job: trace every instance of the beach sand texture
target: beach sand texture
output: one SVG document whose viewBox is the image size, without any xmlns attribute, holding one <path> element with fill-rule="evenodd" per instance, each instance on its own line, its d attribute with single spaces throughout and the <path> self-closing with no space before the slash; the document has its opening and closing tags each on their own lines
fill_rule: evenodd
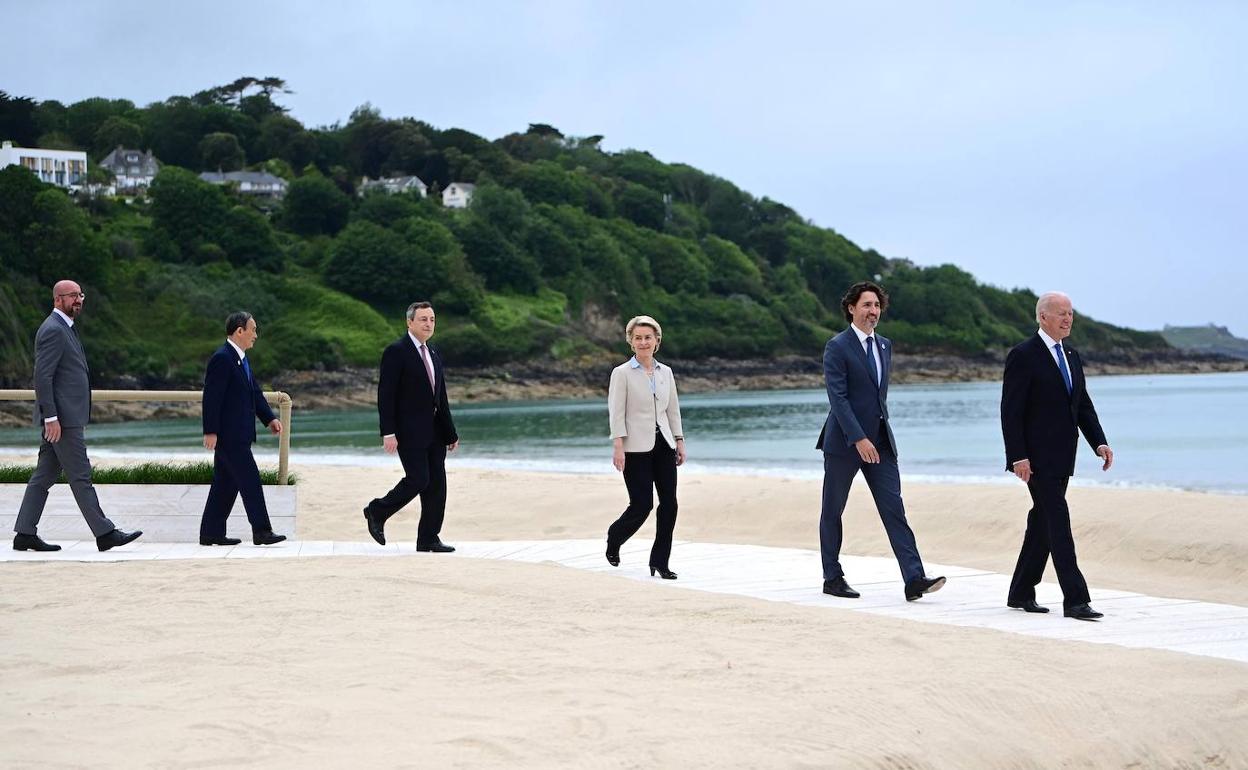
<svg viewBox="0 0 1248 770">
<path fill-rule="evenodd" d="M 392 559 L 345 557 L 170 562 L 5 564 L 0 627 L 0 764 L 9 767 L 321 767 L 354 766 L 801 767 L 1248 767 L 1248 666 L 1169 652 L 1050 640 L 652 586 L 562 567 L 424 556 Z M 1248 498 L 1177 492 L 1074 488 L 1070 496 L 1081 563 L 1091 586 L 1245 605 Z M 626 498 L 618 477 L 461 469 L 452 463 L 445 540 L 600 538 Z M 683 475 L 678 539 L 817 548 L 819 482 Z M 1023 486 L 906 485 L 903 492 L 925 560 L 1009 573 L 1029 506 Z M 361 506 L 397 481 L 395 469 L 299 466 L 301 539 L 366 541 Z M 889 547 L 864 485 L 857 485 L 846 514 L 846 553 L 887 556 Z M 415 505 L 387 525 L 391 541 L 415 538 Z M 124 511 L 108 512 L 124 527 Z"/>
</svg>

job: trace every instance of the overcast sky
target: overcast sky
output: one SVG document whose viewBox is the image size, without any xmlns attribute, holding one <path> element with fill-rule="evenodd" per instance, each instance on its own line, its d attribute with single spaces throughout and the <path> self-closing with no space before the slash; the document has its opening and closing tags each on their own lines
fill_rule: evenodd
<svg viewBox="0 0 1248 770">
<path fill-rule="evenodd" d="M 296 93 L 283 98 L 294 116 L 310 126 L 345 121 L 353 108 L 368 101 L 389 117 L 414 116 L 441 128 L 460 127 L 493 139 L 538 121 L 572 135 L 604 134 L 606 150 L 643 149 L 668 162 L 684 162 L 729 179 L 756 196 L 769 196 L 864 246 L 926 265 L 955 263 L 993 286 L 1067 290 L 1081 313 L 1138 329 L 1215 322 L 1248 337 L 1247 195 L 1248 175 L 1248 2 L 783 2 L 423 2 L 196 2 L 3 0 L 0 87 L 14 95 L 71 102 L 94 95 L 130 99 L 140 105 L 252 75 L 284 77 Z"/>
</svg>

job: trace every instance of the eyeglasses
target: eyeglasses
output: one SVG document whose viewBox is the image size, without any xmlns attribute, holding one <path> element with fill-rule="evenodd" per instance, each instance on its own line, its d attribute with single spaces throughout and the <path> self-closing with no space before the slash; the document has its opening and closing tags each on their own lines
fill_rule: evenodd
<svg viewBox="0 0 1248 770">
<path fill-rule="evenodd" d="M 85 299 L 86 295 L 85 292 L 72 292 L 68 293 L 58 294 L 56 296 L 57 298 L 70 297 L 74 297 L 80 299 Z"/>
</svg>

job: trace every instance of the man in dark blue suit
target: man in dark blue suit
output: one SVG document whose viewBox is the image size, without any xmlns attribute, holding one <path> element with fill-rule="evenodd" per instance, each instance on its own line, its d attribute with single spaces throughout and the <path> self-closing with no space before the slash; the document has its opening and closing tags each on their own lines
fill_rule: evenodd
<svg viewBox="0 0 1248 770">
<path fill-rule="evenodd" d="M 245 354 L 253 346 L 259 334 L 255 320 L 248 312 L 237 311 L 226 319 L 226 341 L 209 359 L 206 370 L 202 404 L 204 446 L 214 452 L 214 474 L 201 522 L 200 545 L 238 545 L 242 540 L 226 536 L 226 521 L 238 496 L 241 495 L 256 545 L 272 545 L 287 538 L 272 531 L 258 470 L 250 447 L 256 440 L 255 420 L 259 418 L 273 434 L 280 434 L 283 427 L 266 402 Z"/>
<path fill-rule="evenodd" d="M 1062 343 L 1073 326 L 1074 311 L 1069 297 L 1057 291 L 1039 296 L 1036 307 L 1037 333 L 1012 349 L 1006 358 L 1001 403 L 1001 421 L 1006 453 L 1006 469 L 1027 484 L 1033 505 L 1028 515 L 1026 531 L 1007 599 L 1007 606 L 1033 613 L 1049 612 L 1035 601 L 1035 587 L 1040 581 L 1050 554 L 1064 597 L 1064 616 L 1093 622 L 1104 615 L 1092 609 L 1087 584 L 1077 564 L 1069 511 L 1065 498 L 1069 477 L 1073 475 L 1080 431 L 1103 462 L 1102 470 L 1108 470 L 1114 460 L 1087 389 L 1079 353 Z"/>
<path fill-rule="evenodd" d="M 850 327 L 827 342 L 824 353 L 823 365 L 830 410 L 816 447 L 824 452 L 824 477 L 820 532 L 824 579 L 823 593 L 844 598 L 857 598 L 861 595 L 847 583 L 839 559 L 843 533 L 842 516 L 853 480 L 860 470 L 869 486 L 905 582 L 904 596 L 909 602 L 941 588 L 946 581 L 944 577 L 926 577 L 913 532 L 907 522 L 901 496 L 896 444 L 889 422 L 887 394 L 891 365 L 891 342 L 875 333 L 876 326 L 889 301 L 882 288 L 870 281 L 853 284 L 842 299 L 842 309 Z"/>
<path fill-rule="evenodd" d="M 418 526 L 416 551 L 448 554 L 456 549 L 440 540 L 447 493 L 445 462 L 447 452 L 457 450 L 459 440 L 450 411 L 444 371 L 440 357 L 428 344 L 436 325 L 435 314 L 430 302 L 413 302 L 406 311 L 407 332 L 384 350 L 381 361 L 377 400 L 383 448 L 387 453 L 398 453 L 405 474 L 395 487 L 383 497 L 372 500 L 363 510 L 368 531 L 377 543 L 385 545 L 384 522 L 417 497 L 421 497 L 421 513 Z"/>
</svg>

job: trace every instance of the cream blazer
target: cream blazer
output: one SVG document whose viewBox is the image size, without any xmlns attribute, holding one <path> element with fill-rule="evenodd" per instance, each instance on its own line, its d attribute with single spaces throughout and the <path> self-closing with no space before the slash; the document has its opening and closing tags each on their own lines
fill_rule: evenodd
<svg viewBox="0 0 1248 770">
<path fill-rule="evenodd" d="M 613 370 L 610 379 L 608 401 L 611 438 L 624 438 L 624 452 L 647 452 L 653 449 L 656 423 L 668 444 L 674 449 L 676 436 L 684 437 L 674 376 L 670 368 L 655 360 L 655 392 L 651 394 L 649 378 L 641 366 L 634 367 L 631 359 Z"/>
</svg>

